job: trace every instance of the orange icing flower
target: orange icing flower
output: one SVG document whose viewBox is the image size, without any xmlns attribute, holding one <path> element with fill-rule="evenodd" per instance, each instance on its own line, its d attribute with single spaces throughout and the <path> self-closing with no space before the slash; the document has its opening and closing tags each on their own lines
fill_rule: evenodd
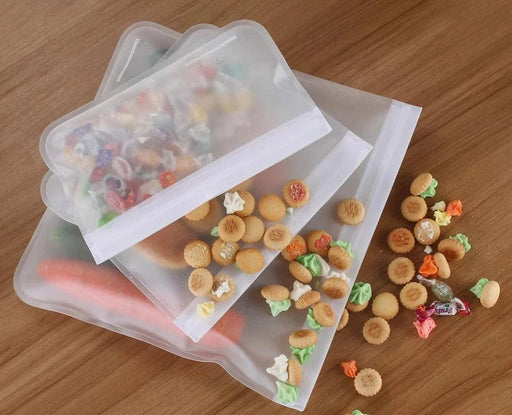
<svg viewBox="0 0 512 415">
<path fill-rule="evenodd" d="M 422 276 L 427 277 L 433 277 L 437 276 L 438 270 L 433 257 L 432 255 L 428 255 L 424 257 L 423 264 L 419 267 L 419 272 Z"/>
<path fill-rule="evenodd" d="M 355 378 L 358 372 L 358 370 L 356 366 L 356 361 L 354 360 L 349 360 L 351 361 L 345 361 L 340 363 L 343 368 L 345 375 L 351 378 Z"/>
<path fill-rule="evenodd" d="M 176 183 L 177 179 L 175 175 L 170 171 L 165 171 L 161 173 L 159 177 L 159 181 L 162 187 L 165 188 L 170 186 L 175 183 Z"/>
<path fill-rule="evenodd" d="M 286 247 L 286 251 L 287 251 L 292 261 L 296 260 L 296 258 L 307 253 L 307 248 L 304 243 L 300 240 L 295 240 Z"/>
<path fill-rule="evenodd" d="M 460 216 L 462 213 L 462 204 L 461 200 L 457 199 L 457 200 L 450 201 L 447 206 L 446 211 L 448 213 L 452 216 Z"/>
</svg>

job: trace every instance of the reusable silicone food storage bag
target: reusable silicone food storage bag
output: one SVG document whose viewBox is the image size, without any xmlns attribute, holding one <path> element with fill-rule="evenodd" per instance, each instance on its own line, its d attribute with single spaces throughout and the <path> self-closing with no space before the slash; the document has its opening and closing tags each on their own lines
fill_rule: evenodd
<svg viewBox="0 0 512 415">
<path fill-rule="evenodd" d="M 18 294 L 24 301 L 36 306 L 65 313 L 81 319 L 151 343 L 182 356 L 201 361 L 213 361 L 222 365 L 232 376 L 262 395 L 279 402 L 273 377 L 265 372 L 265 368 L 272 364 L 272 358 L 281 353 L 286 353 L 288 333 L 302 326 L 305 321 L 305 312 L 289 311 L 273 319 L 258 291 L 261 286 L 271 283 L 281 283 L 290 287 L 292 280 L 282 259 L 277 259 L 265 271 L 256 284 L 242 297 L 222 320 L 221 330 L 216 327 L 207 336 L 212 336 L 214 332 L 225 330 L 224 322 L 229 322 L 231 345 L 225 341 L 220 352 L 213 356 L 205 338 L 200 343 L 194 343 L 171 329 L 165 330 L 147 324 L 145 318 L 125 318 L 126 313 L 109 307 L 107 302 L 101 307 L 87 299 L 87 293 L 94 295 L 97 290 L 93 283 L 94 279 L 85 278 L 76 282 L 84 289 L 86 301 L 72 302 L 70 307 L 61 307 L 62 302 L 67 300 L 67 288 L 58 288 L 39 276 L 36 266 L 39 260 L 71 256 L 68 249 L 64 249 L 64 253 L 48 253 L 49 242 L 45 238 L 38 247 L 38 236 L 52 219 L 54 223 L 58 220 L 48 212 L 43 219 L 16 272 L 15 285 Z M 359 91 L 297 72 L 297 76 L 319 105 L 368 141 L 374 145 L 374 150 L 336 194 L 308 225 L 307 229 L 322 228 L 336 236 L 340 226 L 334 218 L 333 209 L 340 199 L 354 196 L 365 202 L 366 216 L 361 226 L 343 228 L 339 237 L 352 242 L 354 254 L 351 270 L 347 273 L 352 284 L 357 273 L 403 157 L 418 118 L 420 109 L 400 102 Z M 303 368 L 303 380 L 298 389 L 297 400 L 286 405 L 295 409 L 304 410 L 334 334 L 334 328 L 325 328 L 320 331 L 315 351 Z M 345 300 L 338 300 L 332 305 L 338 317 L 345 305 Z M 173 36 L 162 27 L 162 33 L 169 33 L 169 42 L 173 42 Z M 83 244 L 81 254 L 88 255 Z M 63 275 L 63 283 L 70 280 Z M 263 333 L 273 333 L 270 338 Z M 70 226 L 60 221 L 60 225 Z"/>
<path fill-rule="evenodd" d="M 203 303 L 212 300 L 208 297 L 195 297 L 189 292 L 188 277 L 193 269 L 185 262 L 183 252 L 186 244 L 194 240 L 201 240 L 212 246 L 217 238 L 210 235 L 211 231 L 225 214 L 226 208 L 222 206 L 223 198 L 211 199 L 208 216 L 200 221 L 192 221 L 184 218 L 167 227 L 131 248 L 115 256 L 112 261 L 147 297 L 164 311 L 174 323 L 196 342 L 206 334 L 258 277 L 264 269 L 280 253 L 265 247 L 263 243 L 245 244 L 240 241 L 235 248 L 233 244 L 226 244 L 226 249 L 242 249 L 252 247 L 259 249 L 263 256 L 263 269 L 248 275 L 232 264 L 223 266 L 213 262 L 207 268 L 214 276 L 229 275 L 235 284 L 232 295 L 228 300 L 216 303 L 213 312 L 205 319 L 197 312 Z M 311 194 L 307 205 L 294 209 L 293 214 L 287 215 L 279 223 L 286 225 L 293 234 L 297 233 L 330 198 L 367 155 L 371 147 L 333 120 L 330 121 L 335 130 L 313 146 L 304 149 L 257 175 L 244 185 L 258 201 L 264 194 L 281 193 L 283 185 L 290 179 L 297 178 L 303 179 L 311 189 Z M 46 178 L 43 182 L 43 200 L 58 200 L 57 197 L 45 194 L 48 184 Z M 49 202 L 49 206 L 53 206 L 57 203 Z"/>
<path fill-rule="evenodd" d="M 107 264 L 95 265 L 77 228 L 47 211 L 43 218 L 16 271 L 14 282 L 16 291 L 21 299 L 31 305 L 62 313 L 147 342 L 181 356 L 195 360 L 217 362 L 232 376 L 256 392 L 279 403 L 273 377 L 265 372 L 274 357 L 288 350 L 287 338 L 290 332 L 301 327 L 305 319 L 305 313 L 291 310 L 273 318 L 258 291 L 261 286 L 270 283 L 283 283 L 288 287 L 293 282 L 280 257 L 274 261 L 277 268 L 269 267 L 256 283 L 200 342 L 195 343 L 174 326 L 166 316 L 131 285 L 128 279 Z M 401 161 L 417 118 L 417 110 L 413 107 L 339 86 L 335 87 L 328 82 L 311 77 L 311 86 L 317 90 L 317 95 L 337 95 L 339 99 L 323 98 L 341 112 L 352 118 L 352 127 L 375 144 L 375 152 L 342 187 L 328 207 L 313 219 L 310 229 L 319 225 L 330 230 L 338 226 L 333 219 L 324 220 L 332 215 L 332 205 L 344 197 L 355 196 L 364 201 L 367 211 L 363 226 L 355 227 L 350 239 L 353 243 L 355 257 L 352 269 L 348 275 L 353 282 Z M 299 387 L 297 401 L 286 405 L 298 410 L 305 408 L 335 331 L 322 328 L 315 351 L 303 368 L 303 381 Z M 344 307 L 344 300 L 334 305 L 337 313 Z M 355 98 L 348 107 L 343 105 L 347 97 Z M 362 118 L 361 112 L 365 112 L 367 118 Z"/>
<path fill-rule="evenodd" d="M 200 221 L 192 221 L 185 218 L 163 229 L 135 246 L 117 255 L 112 260 L 124 274 L 128 276 L 145 295 L 158 306 L 188 335 L 195 341 L 200 340 L 216 323 L 261 273 L 262 269 L 255 270 L 250 276 L 231 264 L 211 264 L 208 268 L 218 279 L 227 274 L 232 278 L 235 286 L 231 291 L 229 299 L 215 304 L 214 309 L 206 319 L 202 317 L 197 311 L 207 303 L 208 297 L 194 297 L 190 292 L 187 281 L 192 270 L 184 260 L 183 253 L 186 244 L 194 240 L 202 240 L 211 245 L 217 240 L 208 233 L 217 224 L 227 209 L 221 208 L 222 198 L 208 202 L 210 206 L 208 216 Z M 336 121 L 330 120 L 333 130 L 327 137 L 291 156 L 245 182 L 244 186 L 259 200 L 264 194 L 275 193 L 282 194 L 283 185 L 290 179 L 301 178 L 311 187 L 311 196 L 306 206 L 299 208 L 279 222 L 288 227 L 293 234 L 298 232 L 349 176 L 369 152 L 370 146 L 359 139 Z M 256 246 L 263 255 L 263 267 L 269 264 L 279 253 L 266 248 L 262 244 L 222 243 L 221 255 L 235 254 L 240 249 Z M 194 38 L 184 37 L 176 44 L 189 45 Z M 47 180 L 43 180 L 43 201 L 48 201 L 49 197 L 44 191 Z M 188 31 L 189 36 L 195 36 L 199 32 L 193 28 Z M 205 29 L 203 24 L 198 30 Z M 56 205 L 50 201 L 49 206 Z"/>
<path fill-rule="evenodd" d="M 57 121 L 46 129 L 41 139 L 41 152 L 47 164 L 63 182 L 67 200 L 73 205 L 74 215 L 95 260 L 99 263 L 123 251 L 168 225 L 202 204 L 326 135 L 332 129 L 314 103 L 298 82 L 265 29 L 254 22 L 233 23 L 217 33 L 210 41 L 171 62 L 165 60 L 139 78 L 132 79 L 127 87 L 100 103 L 92 102 Z"/>
</svg>

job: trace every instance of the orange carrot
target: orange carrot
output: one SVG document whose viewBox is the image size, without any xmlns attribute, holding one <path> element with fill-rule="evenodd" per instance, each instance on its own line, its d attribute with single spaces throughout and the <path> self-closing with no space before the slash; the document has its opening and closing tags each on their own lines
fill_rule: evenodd
<svg viewBox="0 0 512 415">
<path fill-rule="evenodd" d="M 94 307 L 105 307 L 126 317 L 137 319 L 157 327 L 164 328 L 174 336 L 185 337 L 184 333 L 175 326 L 167 316 L 163 313 L 136 288 L 123 274 L 116 269 L 100 266 L 87 262 L 69 259 L 52 259 L 43 261 L 39 264 L 38 271 L 41 278 L 63 291 L 87 302 Z M 226 342 L 238 342 L 243 328 L 243 317 L 230 310 L 200 342 L 215 347 L 223 347 L 227 346 Z"/>
</svg>

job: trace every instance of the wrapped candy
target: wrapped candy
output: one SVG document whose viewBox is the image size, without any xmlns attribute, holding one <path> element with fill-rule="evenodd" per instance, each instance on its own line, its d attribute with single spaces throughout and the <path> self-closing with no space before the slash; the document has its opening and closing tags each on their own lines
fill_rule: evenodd
<svg viewBox="0 0 512 415">
<path fill-rule="evenodd" d="M 433 293 L 440 301 L 445 302 L 451 302 L 455 298 L 452 289 L 445 283 L 435 279 L 429 279 L 425 278 L 418 274 L 417 278 L 419 282 L 426 286 L 430 287 Z"/>
<path fill-rule="evenodd" d="M 434 328 L 436 327 L 436 324 L 432 317 L 428 317 L 427 319 L 421 322 L 417 321 L 413 323 L 417 330 L 419 336 L 422 338 L 426 339 Z"/>
</svg>

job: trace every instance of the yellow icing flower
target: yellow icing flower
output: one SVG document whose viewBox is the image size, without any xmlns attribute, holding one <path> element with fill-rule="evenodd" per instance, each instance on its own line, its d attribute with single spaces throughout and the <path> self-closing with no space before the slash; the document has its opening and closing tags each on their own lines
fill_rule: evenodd
<svg viewBox="0 0 512 415">
<path fill-rule="evenodd" d="M 213 313 L 214 309 L 214 305 L 213 301 L 207 301 L 209 302 L 205 302 L 197 304 L 197 311 L 200 316 L 204 318 L 208 317 L 209 316 Z"/>
<path fill-rule="evenodd" d="M 446 226 L 450 224 L 451 220 L 451 215 L 445 212 L 439 211 L 435 211 L 434 214 L 435 219 L 436 223 L 440 226 Z"/>
</svg>

